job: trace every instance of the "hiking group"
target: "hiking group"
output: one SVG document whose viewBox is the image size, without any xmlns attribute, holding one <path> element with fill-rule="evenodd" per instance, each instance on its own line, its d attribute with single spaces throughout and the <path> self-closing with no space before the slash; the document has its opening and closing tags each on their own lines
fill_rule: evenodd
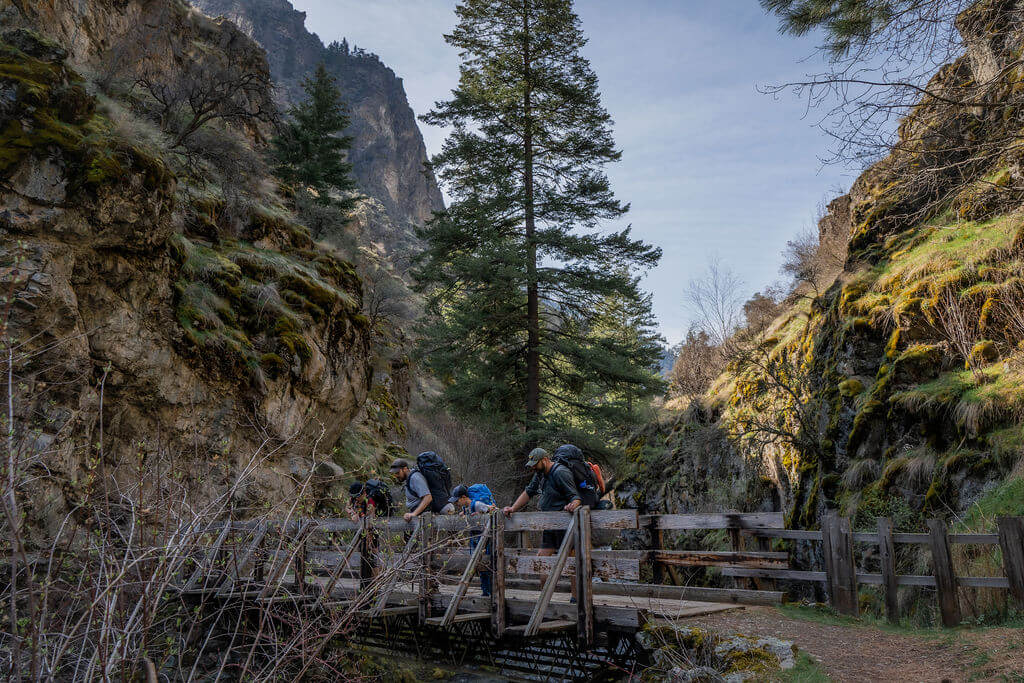
<svg viewBox="0 0 1024 683">
<path fill-rule="evenodd" d="M 501 508 L 504 514 L 509 515 L 526 507 L 531 499 L 538 496 L 538 510 L 543 511 L 573 511 L 582 506 L 599 509 L 608 504 L 600 499 L 606 490 L 600 467 L 586 460 L 578 447 L 567 443 L 559 447 L 551 454 L 543 448 L 535 448 L 528 455 L 526 466 L 534 475 L 512 504 Z M 404 489 L 406 511 L 402 517 L 409 522 L 428 511 L 438 514 L 486 514 L 498 509 L 494 496 L 485 483 L 452 485 L 450 470 L 436 453 L 428 451 L 418 454 L 413 465 L 406 458 L 397 458 L 390 464 L 390 473 Z M 365 482 L 353 482 L 349 489 L 349 509 L 351 517 L 375 516 L 384 517 L 393 515 L 395 507 L 386 484 L 379 479 L 370 479 Z M 547 530 L 543 532 L 539 556 L 553 555 L 561 546 L 566 531 Z M 491 590 L 491 573 L 485 570 L 480 572 L 482 594 L 488 596 Z M 474 550 L 479 542 L 479 533 L 470 539 L 470 551 Z M 490 556 L 491 548 L 489 542 L 485 553 Z"/>
</svg>

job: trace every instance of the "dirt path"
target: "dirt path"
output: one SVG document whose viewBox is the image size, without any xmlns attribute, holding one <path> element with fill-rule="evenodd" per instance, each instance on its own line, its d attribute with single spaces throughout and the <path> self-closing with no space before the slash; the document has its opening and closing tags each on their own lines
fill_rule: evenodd
<svg viewBox="0 0 1024 683">
<path fill-rule="evenodd" d="M 749 608 L 686 619 L 685 623 L 716 631 L 749 635 L 772 636 L 795 642 L 800 649 L 817 659 L 832 679 L 843 683 L 880 682 L 918 683 L 976 681 L 1024 681 L 1024 629 L 1012 628 L 963 629 L 952 631 L 915 634 L 884 630 L 871 626 L 835 624 L 790 617 L 773 608 Z"/>
</svg>

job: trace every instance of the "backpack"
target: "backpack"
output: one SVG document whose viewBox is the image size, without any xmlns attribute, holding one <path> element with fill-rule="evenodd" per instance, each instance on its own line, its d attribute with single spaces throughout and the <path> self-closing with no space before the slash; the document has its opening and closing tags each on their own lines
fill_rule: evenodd
<svg viewBox="0 0 1024 683">
<path fill-rule="evenodd" d="M 557 465 L 567 467 L 570 471 L 579 491 L 580 497 L 583 505 L 593 508 L 597 506 L 600 496 L 596 474 L 590 465 L 585 461 L 582 451 L 576 446 L 567 444 L 559 447 L 554 453 L 553 462 Z"/>
<path fill-rule="evenodd" d="M 600 495 L 606 494 L 607 489 L 600 466 L 596 463 L 588 461 L 587 464 L 593 471 L 597 482 L 597 489 Z"/>
<path fill-rule="evenodd" d="M 430 506 L 431 512 L 440 513 L 447 503 L 451 486 L 451 474 L 449 469 L 441 458 L 434 452 L 428 451 L 419 454 L 416 459 L 416 468 L 412 471 L 418 471 L 425 477 L 432 499 Z M 405 486 L 409 486 L 408 479 Z"/>
<path fill-rule="evenodd" d="M 385 517 L 390 516 L 394 510 L 394 504 L 388 487 L 380 479 L 369 479 L 365 485 L 365 491 L 368 499 L 371 499 L 374 503 L 377 516 Z"/>
<path fill-rule="evenodd" d="M 493 495 L 489 488 L 484 484 L 475 484 L 468 487 L 468 495 L 471 501 L 470 508 L 472 512 L 477 502 L 481 502 L 487 505 L 496 505 Z"/>
</svg>

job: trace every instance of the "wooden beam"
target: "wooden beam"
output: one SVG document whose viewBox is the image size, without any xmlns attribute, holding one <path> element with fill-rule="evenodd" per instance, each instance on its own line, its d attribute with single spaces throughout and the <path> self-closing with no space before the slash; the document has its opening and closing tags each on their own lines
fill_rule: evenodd
<svg viewBox="0 0 1024 683">
<path fill-rule="evenodd" d="M 182 591 L 189 591 L 194 590 L 197 582 L 203 577 L 208 575 L 216 561 L 219 552 L 228 534 L 232 528 L 231 523 L 224 524 L 213 546 L 209 549 L 192 574 L 182 586 Z"/>
<path fill-rule="evenodd" d="M 568 529 L 573 518 L 572 514 L 565 512 L 519 512 L 510 516 L 506 523 L 506 531 L 528 531 L 559 530 Z M 591 511 L 592 529 L 638 529 L 638 514 L 636 510 L 605 510 L 603 511 Z"/>
<path fill-rule="evenodd" d="M 879 555 L 883 580 L 887 619 L 891 623 L 897 623 L 899 619 L 898 585 L 895 564 L 895 554 L 892 533 L 892 526 L 890 518 L 877 518 L 877 540 L 879 547 Z"/>
<path fill-rule="evenodd" d="M 961 615 L 958 599 L 958 588 L 951 557 L 945 523 L 939 519 L 928 519 L 928 524 L 934 571 L 939 602 L 943 625 L 947 627 L 959 626 Z"/>
<path fill-rule="evenodd" d="M 758 568 L 775 568 L 780 569 L 788 567 L 789 554 L 782 552 L 757 551 L 755 552 L 739 551 L 653 551 L 651 560 L 662 564 L 685 567 L 703 567 L 726 566 Z"/>
<path fill-rule="evenodd" d="M 653 524 L 654 528 L 669 530 L 730 529 L 781 529 L 784 525 L 784 514 L 779 512 L 745 513 L 730 513 L 710 513 L 671 515 L 656 515 Z"/>
<path fill-rule="evenodd" d="M 577 635 L 580 645 L 585 649 L 589 649 L 593 646 L 595 638 L 592 581 L 592 570 L 593 566 L 592 553 L 592 539 L 590 517 L 591 510 L 586 507 L 580 507 L 575 511 L 576 519 L 576 559 Z"/>
<path fill-rule="evenodd" d="M 639 559 L 617 558 L 597 555 L 596 551 L 592 556 L 592 574 L 599 577 L 603 580 L 616 581 L 634 581 L 639 579 L 640 563 Z M 517 555 L 506 558 L 506 570 L 509 574 L 524 575 L 549 575 L 556 571 L 558 560 L 557 556 L 531 556 Z M 570 576 L 575 576 L 577 570 L 573 563 L 560 570 L 561 575 Z"/>
<path fill-rule="evenodd" d="M 721 569 L 722 576 L 736 577 L 793 580 L 800 581 L 811 581 L 828 582 L 828 572 L 781 569 L 767 569 L 732 567 L 725 567 Z"/>
<path fill-rule="evenodd" d="M 999 517 L 998 522 L 998 536 L 1003 559 L 1003 568 L 1012 594 L 1020 608 L 1024 610 L 1024 519 L 1017 517 Z"/>
<path fill-rule="evenodd" d="M 491 513 L 491 518 L 493 542 L 491 562 L 492 566 L 492 595 L 490 599 L 489 611 L 492 615 L 492 631 L 495 637 L 499 638 L 503 636 L 507 624 L 506 617 L 506 604 L 505 600 L 506 592 L 505 537 L 505 515 L 500 511 Z"/>
<path fill-rule="evenodd" d="M 560 548 L 556 556 L 556 560 L 541 593 L 525 630 L 525 635 L 530 636 L 536 635 L 557 583 L 566 565 L 571 548 L 574 546 L 575 536 L 576 516 L 570 516 L 570 522 Z"/>
<path fill-rule="evenodd" d="M 243 555 L 241 561 L 237 561 L 237 550 L 233 557 L 234 561 L 233 572 L 229 572 L 222 587 L 218 592 L 218 595 L 226 595 L 230 593 L 233 588 L 236 581 L 240 579 L 248 571 L 254 560 L 259 547 L 268 531 L 268 526 L 265 524 L 260 524 L 256 530 L 252 541 Z"/>
<path fill-rule="evenodd" d="M 375 527 L 369 523 L 369 519 L 364 517 L 359 547 L 359 591 L 366 591 L 372 584 L 376 575 L 377 551 L 379 544 L 379 536 Z"/>
<path fill-rule="evenodd" d="M 719 588 L 711 588 L 687 586 L 670 586 L 651 584 L 627 584 L 595 583 L 592 591 L 597 595 L 619 595 L 633 597 L 654 599 L 699 601 L 749 605 L 780 605 L 784 596 L 782 592 Z"/>
<path fill-rule="evenodd" d="M 513 626 L 508 628 L 506 632 L 516 635 L 522 635 L 528 637 L 536 635 L 541 632 L 548 632 L 571 629 L 577 626 L 575 620 L 553 620 L 540 623 L 536 628 L 531 628 L 530 624 Z"/>
<path fill-rule="evenodd" d="M 419 623 L 424 623 L 431 615 L 431 604 L 430 599 L 436 588 L 436 582 L 432 581 L 431 558 L 430 550 L 433 542 L 433 514 L 428 511 L 420 515 L 421 522 L 419 527 L 421 558 L 421 575 L 419 585 Z"/>
<path fill-rule="evenodd" d="M 489 517 L 483 528 L 481 535 L 458 584 L 454 595 L 440 623 L 443 626 L 449 626 L 453 621 L 457 613 L 461 602 L 465 595 L 476 568 L 490 541 L 491 520 Z"/>
</svg>

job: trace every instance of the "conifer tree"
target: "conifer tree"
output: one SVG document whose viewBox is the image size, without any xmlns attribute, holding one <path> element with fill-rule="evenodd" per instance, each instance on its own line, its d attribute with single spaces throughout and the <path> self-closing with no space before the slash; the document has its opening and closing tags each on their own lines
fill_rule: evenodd
<svg viewBox="0 0 1024 683">
<path fill-rule="evenodd" d="M 280 179 L 301 191 L 310 191 L 319 204 L 330 204 L 344 211 L 350 210 L 358 200 L 355 181 L 351 176 L 352 166 L 346 160 L 346 153 L 351 148 L 352 138 L 342 134 L 349 124 L 349 117 L 334 78 L 328 73 L 324 64 L 320 63 L 312 75 L 304 79 L 302 85 L 306 98 L 287 111 L 288 117 L 281 125 L 280 133 L 272 140 L 272 158 L 275 165 L 274 172 Z M 337 193 L 341 197 L 331 198 L 331 192 Z"/>
<path fill-rule="evenodd" d="M 570 0 L 465 0 L 457 7 L 458 25 L 445 39 L 461 53 L 460 82 L 452 97 L 422 118 L 428 123 L 452 127 L 452 132 L 432 164 L 453 202 L 420 233 L 427 243 L 417 275 L 433 315 L 422 331 L 427 364 L 446 381 L 446 399 L 452 407 L 465 413 L 498 417 L 534 436 L 588 422 L 574 418 L 602 410 L 586 397 L 601 394 L 602 388 L 646 381 L 637 377 L 634 361 L 617 346 L 598 351 L 586 338 L 598 305 L 615 295 L 634 306 L 642 301 L 633 271 L 656 265 L 661 251 L 631 238 L 629 229 L 604 232 L 602 222 L 622 217 L 629 208 L 616 200 L 602 167 L 621 158 L 611 135 L 611 119 L 600 101 L 597 77 L 580 52 L 586 41 Z"/>
</svg>

